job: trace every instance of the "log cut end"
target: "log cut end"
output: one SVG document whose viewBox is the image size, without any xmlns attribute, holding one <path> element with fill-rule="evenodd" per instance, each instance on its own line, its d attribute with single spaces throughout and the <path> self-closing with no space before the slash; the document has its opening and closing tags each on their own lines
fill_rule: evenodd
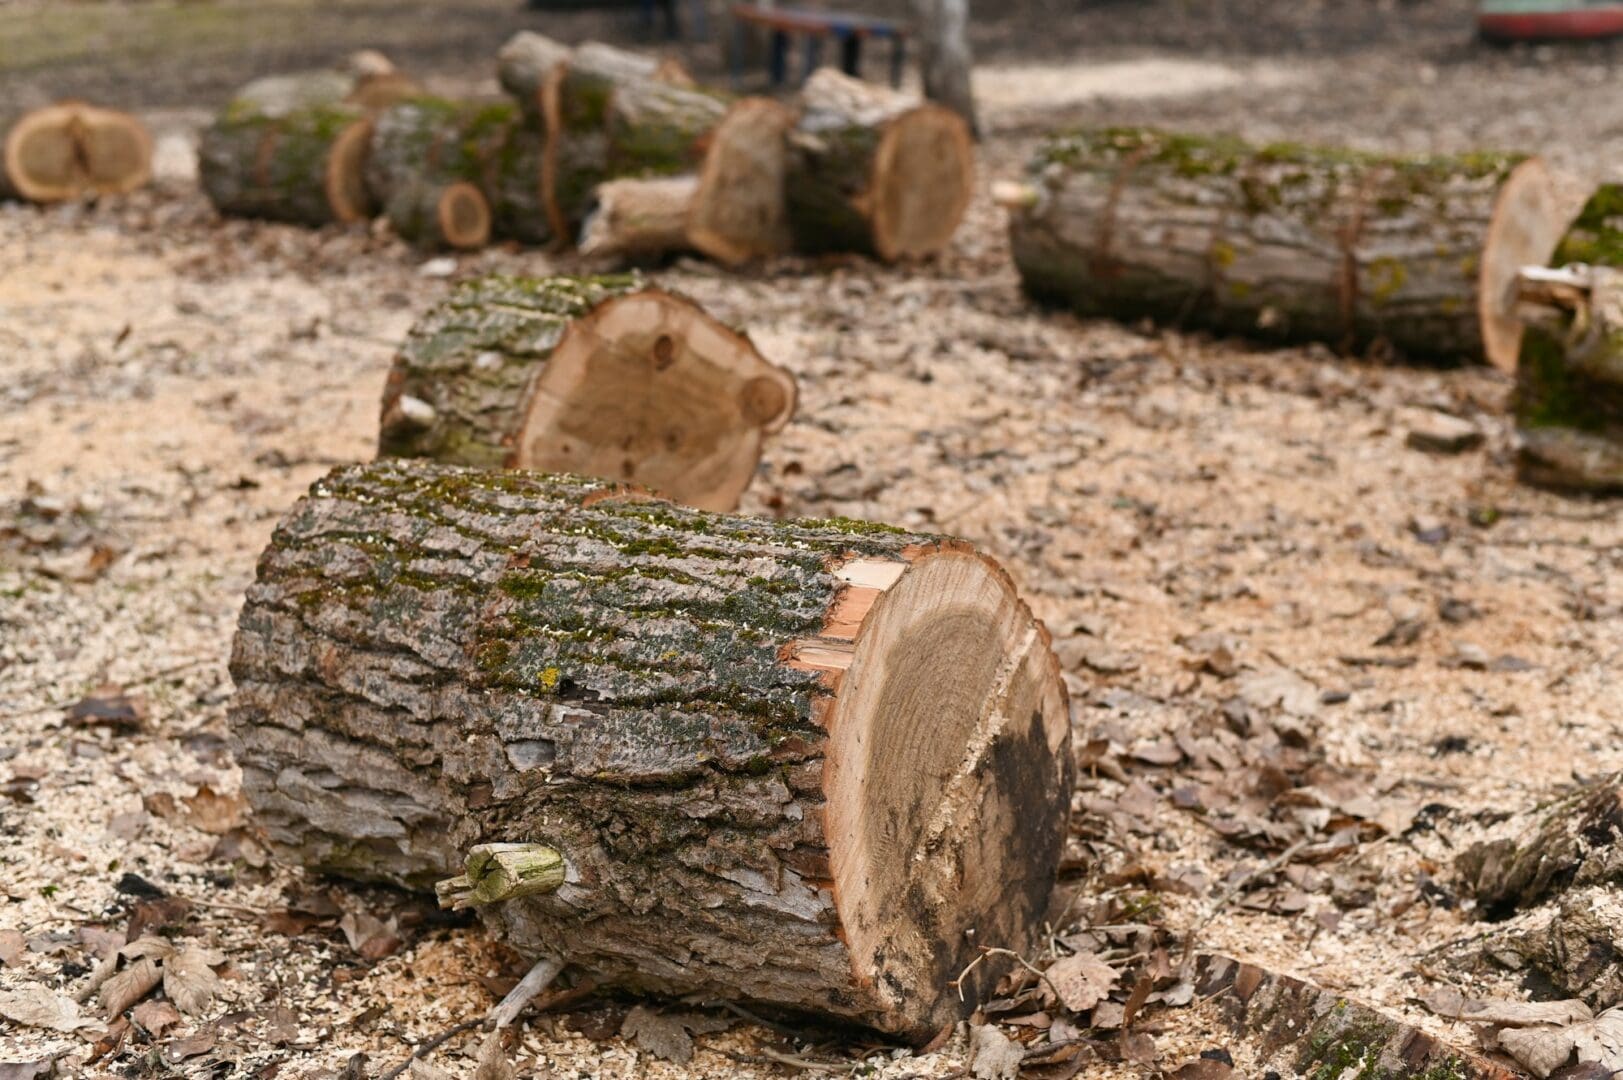
<svg viewBox="0 0 1623 1080">
<path fill-rule="evenodd" d="M 1478 293 L 1484 352 L 1489 363 L 1504 372 L 1516 372 L 1524 326 L 1516 316 L 1516 279 L 1523 266 L 1546 266 L 1582 203 L 1574 205 L 1564 186 L 1540 159 L 1531 158 L 1515 166 L 1498 192 L 1483 246 Z"/>
<path fill-rule="evenodd" d="M 363 222 L 372 216 L 374 205 L 366 180 L 366 168 L 374 126 L 373 120 L 368 118 L 355 121 L 340 131 L 333 140 L 325 165 L 324 188 L 328 205 L 336 222 L 345 223 Z"/>
<path fill-rule="evenodd" d="M 439 232 L 447 246 L 460 250 L 472 250 L 484 247 L 491 240 L 492 216 L 488 201 L 478 187 L 464 180 L 445 185 L 437 200 L 436 211 Z"/>
<path fill-rule="evenodd" d="M 509 463 L 513 467 L 634 481 L 687 505 L 710 510 L 732 510 L 754 473 L 764 435 L 780 429 L 794 410 L 795 386 L 791 376 L 766 361 L 745 336 L 722 325 L 686 299 L 649 288 L 606 301 L 570 325 L 534 385 Z"/>
<path fill-rule="evenodd" d="M 871 193 L 875 249 L 881 258 L 891 260 L 929 256 L 945 250 L 968 208 L 974 185 L 973 137 L 966 122 L 955 111 L 928 103 L 892 119 L 886 127 L 876 155 Z"/>
<path fill-rule="evenodd" d="M 797 119 L 793 110 L 768 98 L 747 98 L 732 105 L 712 135 L 689 216 L 688 239 L 694 248 L 727 265 L 737 265 L 753 258 L 783 253 L 790 249 L 791 239 L 784 196 L 788 134 Z"/>
<path fill-rule="evenodd" d="M 1 187 L 9 186 L 17 195 L 34 202 L 53 202 L 94 194 L 124 194 L 145 184 L 151 176 L 152 142 L 149 131 L 137 118 L 124 112 L 70 101 L 25 113 L 5 134 L 0 149 Z"/>
<path fill-rule="evenodd" d="M 1028 949 L 1045 914 L 1070 803 L 1069 710 L 1048 637 L 996 564 L 971 551 L 944 546 L 918 556 L 904 568 L 893 562 L 853 559 L 834 572 L 850 585 L 840 594 L 821 637 L 795 651 L 791 664 L 822 672 L 837 689 L 827 723 L 830 741 L 823 774 L 830 877 L 856 985 L 869 995 L 877 1027 L 924 1036 L 951 1023 L 988 995 L 997 969 L 963 974 L 984 948 Z"/>
</svg>

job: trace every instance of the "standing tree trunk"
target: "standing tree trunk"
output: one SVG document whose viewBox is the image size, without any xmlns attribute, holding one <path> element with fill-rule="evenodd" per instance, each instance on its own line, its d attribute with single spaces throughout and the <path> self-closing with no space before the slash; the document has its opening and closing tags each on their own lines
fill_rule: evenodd
<svg viewBox="0 0 1623 1080">
<path fill-rule="evenodd" d="M 1114 128 L 1052 138 L 1034 157 L 1026 185 L 1005 186 L 997 195 L 1009 208 L 1014 258 L 1028 292 L 1088 314 L 1127 320 L 1145 318 L 1267 338 L 1326 342 L 1352 350 L 1383 342 L 1412 357 L 1485 360 L 1506 371 L 1514 371 L 1522 332 L 1511 308 L 1513 279 L 1521 266 L 1545 264 L 1571 215 L 1557 183 L 1538 159 L 1488 155 L 1407 158 L 1290 146 L 1254 147 L 1236 140 Z"/>
<path fill-rule="evenodd" d="M 1521 352 L 1514 406 L 1521 442 L 1518 471 L 1526 482 L 1552 488 L 1610 493 L 1623 492 L 1623 269 L 1576 266 L 1552 272 L 1528 267 L 1519 282 L 1519 313 L 1529 321 Z"/>
<path fill-rule="evenodd" d="M 951 109 L 962 117 L 973 133 L 979 130 L 972 85 L 972 56 L 968 40 L 969 0 L 911 0 L 920 48 L 920 66 L 925 97 Z"/>
<path fill-rule="evenodd" d="M 379 454 L 430 458 L 456 464 L 574 473 L 640 483 L 689 506 L 730 511 L 753 477 L 765 435 L 780 430 L 794 410 L 795 386 L 792 376 L 764 360 L 745 336 L 722 325 L 683 297 L 645 286 L 634 274 L 592 278 L 521 279 L 493 277 L 468 283 L 417 323 L 395 360 L 384 395 Z"/>
<path fill-rule="evenodd" d="M 542 191 L 543 137 L 513 102 L 458 101 L 431 97 L 416 97 L 397 103 L 377 116 L 367 170 L 367 184 L 397 227 L 394 193 L 429 186 L 445 189 L 458 181 L 476 188 L 487 201 L 494 235 L 540 245 L 553 239 Z"/>
<path fill-rule="evenodd" d="M 604 484 L 532 473 L 499 473 L 390 462 L 339 470 L 316 484 L 277 529 L 243 611 L 232 657 L 234 750 L 260 824 L 281 852 L 322 871 L 425 889 L 471 862 L 470 876 L 447 884 L 460 902 L 530 892 L 480 910 L 509 943 L 640 991 L 711 996 L 845 1018 L 922 1042 L 988 998 L 1005 966 L 983 949 L 1030 950 L 1038 941 L 1065 835 L 1073 772 L 1067 700 L 1047 635 L 997 565 L 964 543 L 853 522 L 776 522 L 692 512 Z M 506 859 L 504 884 L 485 889 L 491 859 Z"/>
<path fill-rule="evenodd" d="M 798 251 L 855 251 L 890 260 L 931 255 L 945 249 L 967 209 L 974 183 L 973 142 L 967 125 L 957 113 L 824 68 L 816 72 L 801 91 L 802 116 L 791 139 L 786 191 L 788 217 Z"/>
<path fill-rule="evenodd" d="M 0 196 L 46 203 L 94 195 L 125 194 L 145 184 L 151 176 L 152 143 L 149 131 L 138 119 L 127 113 L 76 102 L 66 102 L 9 116 L 0 114 Z"/>
</svg>

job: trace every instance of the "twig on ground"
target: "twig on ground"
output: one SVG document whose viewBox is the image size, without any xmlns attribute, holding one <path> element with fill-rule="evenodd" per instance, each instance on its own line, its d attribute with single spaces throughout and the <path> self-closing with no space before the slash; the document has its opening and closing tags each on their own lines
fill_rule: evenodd
<svg viewBox="0 0 1623 1080">
<path fill-rule="evenodd" d="M 1244 875 L 1229 886 L 1199 923 L 1188 932 L 1185 941 L 1182 965 L 1187 965 L 1191 960 L 1199 936 L 1214 919 L 1253 881 L 1276 872 L 1286 866 L 1304 849 L 1309 846 L 1311 838 L 1304 837 L 1259 868 Z"/>
<path fill-rule="evenodd" d="M 395 1080 L 407 1070 L 413 1061 L 421 1059 L 451 1039 L 461 1034 L 479 1027 L 485 1023 L 485 1017 L 462 1022 L 442 1032 L 418 1046 L 409 1056 L 393 1069 L 381 1076 L 380 1080 Z"/>
<path fill-rule="evenodd" d="M 487 1018 L 494 1021 L 495 1028 L 499 1030 L 511 1024 L 533 999 L 550 985 L 562 970 L 564 965 L 561 961 L 549 957 L 539 960 L 530 970 L 489 1013 Z"/>
</svg>

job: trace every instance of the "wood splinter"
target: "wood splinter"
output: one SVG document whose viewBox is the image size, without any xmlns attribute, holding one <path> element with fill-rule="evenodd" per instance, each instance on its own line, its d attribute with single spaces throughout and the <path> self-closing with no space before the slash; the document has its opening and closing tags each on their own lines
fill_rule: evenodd
<svg viewBox="0 0 1623 1080">
<path fill-rule="evenodd" d="M 567 865 L 561 853 L 545 845 L 529 843 L 491 843 L 476 845 L 467 853 L 464 874 L 438 881 L 434 888 L 441 908 L 454 910 L 556 891 L 566 881 Z"/>
</svg>

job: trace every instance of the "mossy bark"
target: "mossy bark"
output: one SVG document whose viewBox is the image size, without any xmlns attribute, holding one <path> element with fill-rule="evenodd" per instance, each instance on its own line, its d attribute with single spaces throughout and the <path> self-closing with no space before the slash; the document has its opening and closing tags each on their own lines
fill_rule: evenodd
<svg viewBox="0 0 1623 1080">
<path fill-rule="evenodd" d="M 468 182 L 479 188 L 491 206 L 494 236 L 544 245 L 553 238 L 542 192 L 542 133 L 512 101 L 477 102 L 418 96 L 390 107 L 378 116 L 367 169 L 368 186 L 387 211 L 397 193 L 424 183 Z"/>
<path fill-rule="evenodd" d="M 848 252 L 877 255 L 866 201 L 881 130 L 869 124 L 837 122 L 817 130 L 813 136 L 801 133 L 790 141 L 790 160 L 785 179 L 786 211 L 796 250 L 809 253 Z"/>
<path fill-rule="evenodd" d="M 1553 266 L 1584 264 L 1594 266 L 1623 267 L 1623 184 L 1602 184 L 1594 192 L 1566 233 L 1549 263 Z"/>
<path fill-rule="evenodd" d="M 1088 315 L 1195 327 L 1282 341 L 1318 341 L 1355 351 L 1383 342 L 1412 358 L 1452 361 L 1482 359 L 1485 353 L 1479 286 L 1486 243 L 1500 191 L 1522 158 L 1508 155 L 1397 157 L 1290 145 L 1254 146 L 1232 139 L 1168 134 L 1141 129 L 1104 129 L 1050 137 L 1027 168 L 1033 198 L 1010 212 L 1013 255 L 1028 293 Z"/>
<path fill-rule="evenodd" d="M 351 185 L 335 173 L 341 163 L 334 160 L 344 141 L 359 137 L 355 127 L 369 123 L 367 109 L 339 102 L 299 105 L 286 112 L 264 109 L 249 97 L 229 104 L 202 136 L 199 161 L 201 183 L 213 204 L 223 213 L 315 226 L 362 219 L 372 208 L 366 201 L 363 178 L 357 175 Z M 358 198 L 344 198 L 345 189 L 359 192 Z"/>
<path fill-rule="evenodd" d="M 258 820 L 277 849 L 317 870 L 425 890 L 459 868 L 476 843 L 542 843 L 561 852 L 571 868 L 562 888 L 481 912 L 518 949 L 564 959 L 636 990 L 764 1002 L 922 1034 L 917 1002 L 877 1015 L 875 987 L 856 985 L 826 876 L 828 840 L 821 831 L 827 680 L 784 661 L 795 641 L 823 632 L 828 612 L 847 586 L 831 569 L 852 555 L 896 565 L 938 539 L 854 522 L 779 522 L 692 512 L 577 478 L 385 462 L 341 469 L 317 483 L 276 529 L 242 613 L 231 661 L 233 749 Z"/>
<path fill-rule="evenodd" d="M 487 277 L 467 283 L 415 323 L 393 363 L 385 393 L 379 450 L 380 456 L 427 457 L 446 463 L 492 468 L 504 467 L 513 451 L 513 441 L 522 426 L 530 386 L 571 323 L 605 301 L 643 287 L 636 275 L 533 279 Z M 402 404 L 408 400 L 428 404 L 431 413 Z"/>
<path fill-rule="evenodd" d="M 504 44 L 497 57 L 498 82 L 504 91 L 514 99 L 532 126 L 539 131 L 543 126 L 542 92 L 554 69 L 568 61 L 574 50 L 569 47 L 532 31 L 521 31 Z"/>
<path fill-rule="evenodd" d="M 1523 342 L 1513 405 L 1522 442 L 1518 469 L 1527 482 L 1554 488 L 1608 493 L 1623 492 L 1623 271 L 1597 267 L 1588 272 L 1588 292 L 1571 307 L 1538 309 L 1530 320 Z"/>
</svg>

